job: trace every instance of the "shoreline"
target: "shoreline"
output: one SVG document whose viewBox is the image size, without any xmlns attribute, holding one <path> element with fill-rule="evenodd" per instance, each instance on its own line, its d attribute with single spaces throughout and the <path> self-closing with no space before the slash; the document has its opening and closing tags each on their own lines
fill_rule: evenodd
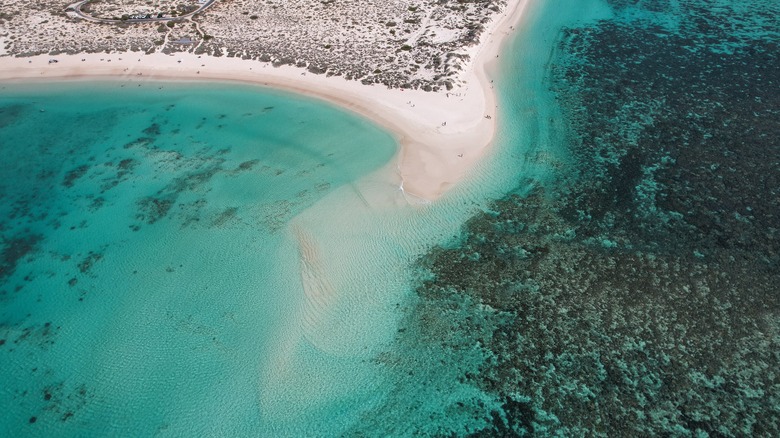
<svg viewBox="0 0 780 438">
<path fill-rule="evenodd" d="M 212 57 L 184 52 L 168 55 L 160 53 L 146 54 L 135 52 L 97 53 L 53 56 L 45 55 L 24 58 L 0 57 L 0 83 L 65 80 L 82 81 L 97 78 L 129 82 L 166 81 L 237 82 L 283 90 L 322 100 L 367 118 L 390 132 L 400 145 L 395 160 L 397 170 L 395 184 L 405 193 L 427 201 L 435 201 L 467 175 L 492 144 L 496 127 L 497 100 L 489 79 L 503 44 L 516 26 L 520 24 L 530 0 L 519 0 L 514 5 L 508 4 L 506 10 L 487 27 L 479 44 L 466 50 L 472 59 L 461 85 L 447 92 L 430 92 L 406 89 L 391 89 L 377 85 L 368 85 L 334 76 L 317 75 L 293 66 L 274 67 L 265 62 L 236 58 Z M 57 59 L 57 63 L 49 63 L 49 59 Z"/>
</svg>

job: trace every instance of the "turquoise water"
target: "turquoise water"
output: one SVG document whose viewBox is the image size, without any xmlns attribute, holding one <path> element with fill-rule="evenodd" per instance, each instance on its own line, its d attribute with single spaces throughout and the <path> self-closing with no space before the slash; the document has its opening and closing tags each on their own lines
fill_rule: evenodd
<svg viewBox="0 0 780 438">
<path fill-rule="evenodd" d="M 0 390 L 2 436 L 162 435 L 167 436 L 539 436 L 777 435 L 779 357 L 777 191 L 777 20 L 777 2 L 752 0 L 749 7 L 706 1 L 555 0 L 534 2 L 505 51 L 495 79 L 499 100 L 498 141 L 468 177 L 437 203 L 415 204 L 395 184 L 394 139 L 371 124 L 320 103 L 246 87 L 211 84 L 172 85 L 147 83 L 61 84 L 2 90 L 0 104 L 1 175 L 0 354 L 5 383 Z"/>
<path fill-rule="evenodd" d="M 448 302 L 453 311 L 442 318 L 411 293 L 420 275 L 413 268 L 431 247 L 460 235 L 463 223 L 520 181 L 549 179 L 568 157 L 560 145 L 566 126 L 556 124 L 559 107 L 545 83 L 553 45 L 562 24 L 605 12 L 597 3 L 569 9 L 570 15 L 549 15 L 540 3 L 531 8 L 528 21 L 517 33 L 497 77 L 502 114 L 498 142 L 467 179 L 435 204 L 418 205 L 393 184 L 395 142 L 389 135 L 366 122 L 320 103 L 252 88 L 212 84 L 184 85 L 127 82 L 5 87 L 0 95 L 0 144 L 7 159 L 2 163 L 2 325 L 0 353 L 9 381 L 0 394 L 8 412 L 0 424 L 3 435 L 78 436 L 85 434 L 276 436 L 375 436 L 450 433 L 461 435 L 485 427 L 502 402 L 463 377 L 479 371 L 487 357 L 469 337 L 441 336 L 467 326 L 474 333 L 489 333 L 494 321 L 471 321 L 467 306 Z M 409 323 L 420 314 L 427 315 L 424 328 Z"/>
<path fill-rule="evenodd" d="M 465 222 L 434 242 L 434 248 L 423 252 L 408 265 L 406 274 L 417 288 L 403 300 L 403 312 L 395 341 L 374 359 L 391 375 L 392 389 L 377 408 L 365 413 L 349 431 L 348 436 L 473 436 L 513 436 L 511 431 L 491 429 L 493 425 L 513 415 L 505 413 L 505 395 L 475 383 L 497 358 L 488 348 L 494 331 L 511 315 L 498 311 L 489 303 L 464 295 L 450 285 L 457 284 L 439 271 L 444 270 L 454 278 L 474 278 L 471 285 L 501 283 L 506 275 L 501 273 L 502 260 L 483 259 L 473 243 L 461 240 L 473 234 L 477 240 L 490 235 L 490 229 L 478 228 L 480 216 L 496 217 L 499 213 L 490 201 L 511 191 L 525 194 L 537 184 L 554 182 L 571 158 L 565 145 L 569 130 L 555 93 L 550 89 L 550 69 L 562 27 L 573 24 L 591 22 L 611 15 L 611 10 L 602 1 L 531 2 L 525 20 L 510 38 L 502 55 L 503 61 L 494 73 L 499 107 L 498 131 L 495 144 L 473 172 L 441 202 L 449 206 L 436 205 L 445 215 L 456 216 Z M 515 252 L 514 248 L 491 241 L 490 246 L 506 258 Z"/>
<path fill-rule="evenodd" d="M 283 423 L 296 421 L 302 412 L 278 412 L 273 379 L 287 367 L 275 353 L 290 335 L 290 327 L 302 325 L 297 310 L 303 300 L 299 245 L 287 229 L 292 219 L 327 195 L 386 164 L 395 153 L 395 139 L 366 121 L 323 104 L 289 95 L 239 86 L 205 84 L 187 85 L 110 83 L 6 86 L 0 94 L 0 174 L 2 261 L 0 268 L 0 359 L 4 375 L 0 398 L 3 409 L 0 431 L 2 436 L 165 435 L 212 435 L 247 436 L 296 429 Z M 332 404 L 349 406 L 362 396 L 345 389 L 345 394 L 332 394 Z M 313 387 L 320 375 L 305 383 Z"/>
</svg>

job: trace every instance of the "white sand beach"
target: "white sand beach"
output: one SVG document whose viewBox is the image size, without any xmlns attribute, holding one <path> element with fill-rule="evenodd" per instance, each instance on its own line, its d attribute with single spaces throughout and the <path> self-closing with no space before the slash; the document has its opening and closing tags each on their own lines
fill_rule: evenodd
<svg viewBox="0 0 780 438">
<path fill-rule="evenodd" d="M 282 89 L 323 99 L 363 115 L 389 130 L 397 137 L 400 147 L 397 157 L 397 174 L 395 183 L 408 194 L 429 201 L 437 199 L 463 177 L 488 148 L 493 138 L 498 111 L 489 78 L 490 65 L 498 58 L 502 42 L 519 25 L 530 0 L 518 0 L 509 4 L 499 19 L 489 23 L 480 43 L 468 49 L 471 60 L 469 70 L 463 73 L 463 84 L 447 92 L 427 92 L 419 90 L 389 89 L 381 85 L 368 85 L 334 76 L 317 75 L 292 66 L 273 67 L 270 63 L 250 60 L 183 53 L 168 55 L 160 53 L 146 54 L 134 52 L 0 58 L 0 81 L 5 82 L 37 80 L 84 80 L 96 77 L 109 77 L 134 82 L 156 80 L 177 80 L 237 81 Z"/>
</svg>

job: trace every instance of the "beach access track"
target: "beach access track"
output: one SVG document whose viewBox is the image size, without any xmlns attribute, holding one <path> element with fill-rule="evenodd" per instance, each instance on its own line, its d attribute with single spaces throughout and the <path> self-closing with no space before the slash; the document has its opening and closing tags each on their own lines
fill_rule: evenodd
<svg viewBox="0 0 780 438">
<path fill-rule="evenodd" d="M 157 22 L 164 22 L 180 20 L 189 18 L 205 10 L 218 0 L 207 0 L 203 3 L 194 11 L 181 15 L 177 16 L 159 17 L 151 15 L 143 18 L 135 18 L 119 19 L 95 17 L 82 11 L 83 6 L 93 0 L 82 0 L 68 6 L 65 10 L 66 14 L 70 17 L 98 23 L 107 23 L 111 24 L 132 23 Z"/>
</svg>

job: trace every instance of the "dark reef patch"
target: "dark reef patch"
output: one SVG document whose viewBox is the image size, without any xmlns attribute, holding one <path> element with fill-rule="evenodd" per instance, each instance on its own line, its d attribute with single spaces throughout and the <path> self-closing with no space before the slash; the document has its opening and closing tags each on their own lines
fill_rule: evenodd
<svg viewBox="0 0 780 438">
<path fill-rule="evenodd" d="M 137 216 L 138 219 L 147 223 L 148 224 L 152 224 L 165 217 L 173 206 L 175 201 L 176 197 L 171 195 L 164 197 L 150 197 L 144 198 L 138 201 L 139 212 Z"/>
<path fill-rule="evenodd" d="M 6 106 L 0 107 L 0 128 L 4 128 L 13 124 L 17 123 L 23 116 L 29 105 L 16 104 L 12 104 Z"/>
<path fill-rule="evenodd" d="M 223 171 L 222 165 L 225 160 L 221 158 L 205 157 L 201 166 L 190 172 L 175 178 L 153 196 L 147 197 L 138 201 L 139 213 L 135 216 L 140 220 L 152 224 L 169 215 L 172 209 L 177 206 L 177 200 L 182 193 L 189 193 L 201 190 L 216 175 Z M 190 225 L 198 214 L 205 202 L 196 202 L 194 203 L 182 203 L 178 204 L 181 209 L 191 206 L 196 209 L 192 212 L 181 212 L 186 218 L 182 226 Z"/>
<path fill-rule="evenodd" d="M 70 420 L 82 409 L 90 402 L 91 395 L 86 385 L 82 384 L 73 386 L 64 381 L 50 384 L 44 387 L 41 392 L 46 403 L 41 414 L 44 418 L 51 418 L 61 422 L 66 422 Z"/>
<path fill-rule="evenodd" d="M 91 272 L 92 267 L 105 256 L 101 253 L 97 253 L 90 251 L 84 258 L 81 262 L 78 263 L 78 267 L 79 271 L 83 274 L 87 274 Z"/>
<path fill-rule="evenodd" d="M 89 165 L 81 165 L 67 172 L 63 180 L 62 185 L 68 188 L 72 188 L 75 182 L 86 174 L 90 167 Z"/>
<path fill-rule="evenodd" d="M 15 347 L 26 344 L 42 349 L 46 349 L 55 343 L 55 340 L 61 329 L 60 326 L 54 326 L 49 322 L 46 323 L 29 325 L 24 327 L 19 327 L 2 324 L 0 328 L 4 333 L 4 335 Z"/>
<path fill-rule="evenodd" d="M 234 218 L 235 218 L 238 211 L 238 207 L 232 207 L 224 209 L 221 213 L 220 212 L 217 216 L 212 222 L 211 225 L 212 228 L 218 228 L 223 226 Z"/>
<path fill-rule="evenodd" d="M 157 123 L 152 123 L 149 127 L 145 128 L 142 132 L 147 136 L 154 137 L 158 136 L 161 134 L 160 125 Z"/>
<path fill-rule="evenodd" d="M 138 147 L 142 148 L 146 148 L 153 144 L 154 139 L 147 137 L 141 137 L 127 143 L 122 147 L 125 149 L 132 149 Z"/>
<path fill-rule="evenodd" d="M 96 211 L 103 207 L 105 203 L 105 198 L 101 197 L 97 197 L 93 199 L 88 208 L 92 212 Z"/>
<path fill-rule="evenodd" d="M 179 203 L 178 207 L 180 211 L 178 218 L 180 220 L 182 229 L 183 228 L 194 226 L 200 222 L 201 216 L 208 203 L 205 199 L 200 198 L 188 203 Z"/>
<path fill-rule="evenodd" d="M 180 177 L 174 179 L 165 190 L 167 192 L 171 192 L 178 195 L 179 194 L 186 191 L 195 191 L 211 180 L 216 174 L 222 171 L 221 165 L 224 160 L 216 160 L 220 163 L 213 165 L 211 165 L 203 169 L 195 171 Z"/>
<path fill-rule="evenodd" d="M 238 172 L 248 171 L 253 169 L 256 165 L 260 163 L 260 160 L 254 159 L 255 160 L 250 160 L 240 163 L 236 170 Z"/>
<path fill-rule="evenodd" d="M 20 260 L 35 251 L 35 250 L 43 239 L 43 236 L 39 234 L 28 234 L 30 235 L 19 236 L 8 239 L 3 238 L 2 245 L 2 252 L 0 252 L 0 280 L 3 280 L 13 274 Z"/>
<path fill-rule="evenodd" d="M 115 175 L 104 179 L 101 185 L 101 194 L 115 187 L 125 180 L 127 180 L 132 173 L 139 164 L 138 160 L 131 158 L 126 158 L 117 163 Z"/>
<path fill-rule="evenodd" d="M 138 165 L 138 161 L 131 158 L 127 158 L 122 160 L 121 160 L 118 165 L 118 169 L 121 171 L 125 171 L 127 172 L 131 171 Z"/>
</svg>

